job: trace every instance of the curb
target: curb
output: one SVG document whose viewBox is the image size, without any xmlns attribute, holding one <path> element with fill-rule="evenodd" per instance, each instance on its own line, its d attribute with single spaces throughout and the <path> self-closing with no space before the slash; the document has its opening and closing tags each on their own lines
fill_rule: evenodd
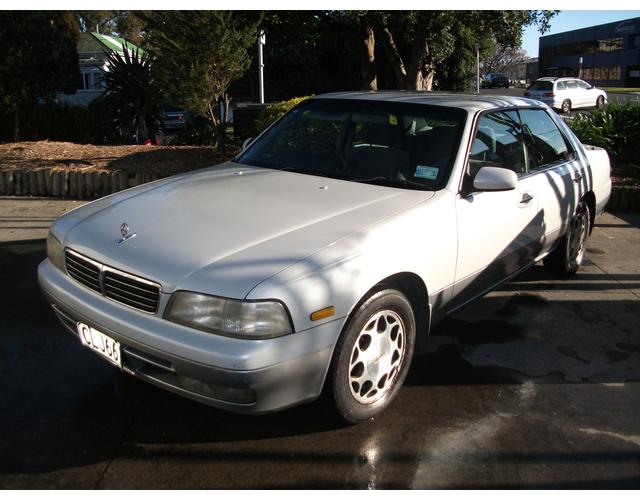
<svg viewBox="0 0 640 500">
<path fill-rule="evenodd" d="M 161 178 L 158 174 L 131 172 L 124 170 L 86 172 L 81 169 L 57 168 L 42 168 L 38 169 L 16 169 L 0 171 L 0 196 L 4 195 L 84 199 L 92 199 L 104 196 L 135 186 Z"/>
</svg>

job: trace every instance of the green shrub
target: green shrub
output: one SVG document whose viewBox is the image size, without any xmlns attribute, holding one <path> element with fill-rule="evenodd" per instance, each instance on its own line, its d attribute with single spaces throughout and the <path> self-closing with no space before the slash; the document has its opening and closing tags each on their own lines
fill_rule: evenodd
<svg viewBox="0 0 640 500">
<path fill-rule="evenodd" d="M 260 114 L 256 120 L 256 127 L 259 134 L 262 131 L 275 121 L 301 102 L 309 98 L 310 96 L 305 97 L 298 97 L 285 101 L 270 105 L 263 111 Z"/>
<path fill-rule="evenodd" d="M 629 163 L 640 164 L 640 105 L 628 102 L 622 104 L 613 101 L 605 108 L 597 110 L 590 114 L 579 114 L 574 118 L 567 121 L 576 135 L 583 143 L 601 147 L 607 150 L 614 164 Z"/>
</svg>

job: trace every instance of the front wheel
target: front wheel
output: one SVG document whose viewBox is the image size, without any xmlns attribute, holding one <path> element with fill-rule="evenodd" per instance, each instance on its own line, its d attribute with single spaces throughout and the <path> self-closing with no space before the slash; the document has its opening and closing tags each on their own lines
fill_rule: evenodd
<svg viewBox="0 0 640 500">
<path fill-rule="evenodd" d="M 325 398 L 342 420 L 349 423 L 356 423 L 370 419 L 379 414 L 389 405 L 396 396 L 406 376 L 413 354 L 415 339 L 415 319 L 411 305 L 405 295 L 395 289 L 384 289 L 372 295 L 360 305 L 348 322 L 337 344 L 325 388 Z"/>
<path fill-rule="evenodd" d="M 575 214 L 571 221 L 567 230 L 557 248 L 545 258 L 543 262 L 546 269 L 555 274 L 562 276 L 569 276 L 573 275 L 578 271 L 584 256 L 586 248 L 586 241 L 588 237 L 591 223 L 590 212 L 588 205 L 582 200 L 579 204 Z"/>
</svg>

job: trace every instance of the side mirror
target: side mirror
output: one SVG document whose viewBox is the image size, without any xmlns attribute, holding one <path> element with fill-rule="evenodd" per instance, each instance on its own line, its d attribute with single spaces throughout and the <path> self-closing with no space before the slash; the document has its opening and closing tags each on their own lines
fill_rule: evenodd
<svg viewBox="0 0 640 500">
<path fill-rule="evenodd" d="M 242 144 L 242 151 L 243 151 L 253 142 L 254 138 L 250 137 L 251 138 L 247 138 Z"/>
<path fill-rule="evenodd" d="M 480 168 L 475 177 L 473 183 L 474 189 L 481 191 L 503 191 L 512 190 L 516 187 L 518 178 L 516 173 L 513 171 L 505 168 L 485 166 L 485 167 Z"/>
</svg>

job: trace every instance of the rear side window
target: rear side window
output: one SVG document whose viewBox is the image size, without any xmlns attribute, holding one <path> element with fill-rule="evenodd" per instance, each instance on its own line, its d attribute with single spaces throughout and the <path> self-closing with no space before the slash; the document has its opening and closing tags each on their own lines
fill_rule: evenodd
<svg viewBox="0 0 640 500">
<path fill-rule="evenodd" d="M 530 171 L 542 168 L 554 163 L 567 160 L 570 156 L 571 152 L 564 137 L 556 125 L 544 109 L 521 109 L 519 112 L 521 118 L 525 143 L 527 149 L 528 167 Z"/>
<path fill-rule="evenodd" d="M 549 91 L 553 90 L 553 82 L 551 81 L 535 81 L 529 88 L 529 90 L 549 90 Z"/>
<path fill-rule="evenodd" d="M 557 82 L 556 86 L 556 90 L 565 90 L 566 88 L 565 82 Z"/>
<path fill-rule="evenodd" d="M 574 80 L 571 80 L 566 82 L 566 88 L 570 90 L 573 90 L 578 89 L 578 82 Z"/>
</svg>

